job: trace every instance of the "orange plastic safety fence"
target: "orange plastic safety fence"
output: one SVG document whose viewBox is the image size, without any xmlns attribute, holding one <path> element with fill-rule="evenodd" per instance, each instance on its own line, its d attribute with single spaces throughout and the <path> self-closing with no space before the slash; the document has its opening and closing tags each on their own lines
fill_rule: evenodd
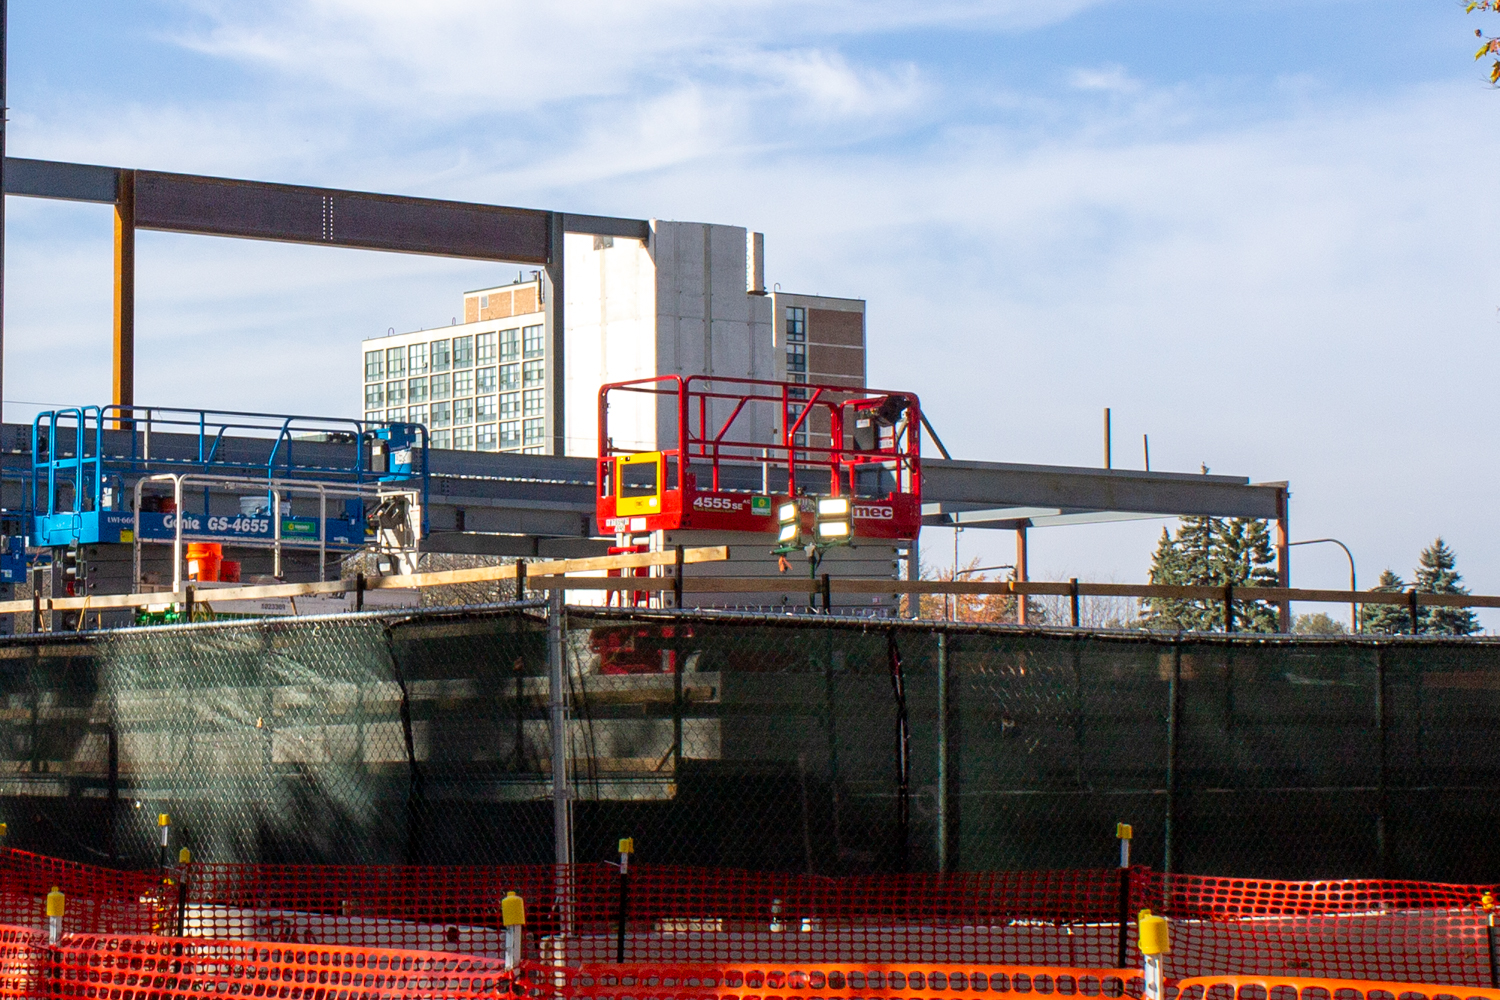
<svg viewBox="0 0 1500 1000">
<path fill-rule="evenodd" d="M 873 967 L 848 963 L 814 964 L 785 968 L 770 965 L 636 964 L 585 965 L 558 975 L 552 970 L 532 969 L 532 984 L 545 986 L 572 1000 L 832 1000 L 866 998 L 903 998 L 921 994 L 951 1000 L 992 1000 L 996 995 L 1025 994 L 1102 997 L 1140 997 L 1143 983 L 1139 970 L 1098 969 L 1034 966 L 947 966 L 888 964 Z"/>
<path fill-rule="evenodd" d="M 1178 876 L 1139 871 L 1132 907 L 1144 906 L 1169 916 L 1173 948 L 1164 963 L 1168 977 L 1216 975 L 1276 975 L 1348 980 L 1447 983 L 1487 987 L 1490 983 L 1487 916 L 1480 899 L 1493 887 L 1375 880 L 1335 880 L 1299 882 Z"/>
<path fill-rule="evenodd" d="M 55 886 L 69 899 L 63 927 L 64 932 L 156 933 L 167 929 L 167 911 L 176 901 L 157 873 L 119 871 L 103 867 L 64 861 L 20 851 L 0 849 L 0 924 L 45 927 L 45 896 Z"/>
<path fill-rule="evenodd" d="M 714 964 L 855 962 L 1110 968 L 1118 963 L 1119 874 L 1116 870 L 982 873 L 837 878 L 640 864 L 631 870 L 623 937 L 620 930 L 621 879 L 613 866 L 293 866 L 196 863 L 167 871 L 124 873 L 0 849 L 0 922 L 43 928 L 43 896 L 54 884 L 69 897 L 65 930 L 75 933 L 180 933 L 188 937 L 501 955 L 500 898 L 514 890 L 527 902 L 526 951 L 557 966 L 612 962 L 622 951 L 627 962 Z M 1488 927 L 1479 899 L 1489 887 L 1386 881 L 1293 882 L 1166 875 L 1137 867 L 1128 877 L 1127 913 L 1148 907 L 1170 919 L 1173 946 L 1165 964 L 1169 979 L 1200 975 L 1296 975 L 1338 979 L 1490 985 Z M 1125 966 L 1140 962 L 1130 925 Z"/>
<path fill-rule="evenodd" d="M 1500 1000 L 1500 989 L 1467 986 L 1359 980 L 1261 976 L 1209 976 L 1184 979 L 1176 987 L 1177 1000 Z"/>
<path fill-rule="evenodd" d="M 41 971 L 47 957 L 46 935 L 29 928 L 8 926 L 0 926 L 0 997 L 35 997 L 43 995 Z"/>
<path fill-rule="evenodd" d="M 278 998 L 282 1000 L 395 1000 L 416 997 L 462 1000 L 510 994 L 512 977 L 496 959 L 430 952 L 129 935 L 71 935 L 50 949 L 41 973 L 46 996 L 100 1000 L 196 1000 L 226 996 Z"/>
</svg>

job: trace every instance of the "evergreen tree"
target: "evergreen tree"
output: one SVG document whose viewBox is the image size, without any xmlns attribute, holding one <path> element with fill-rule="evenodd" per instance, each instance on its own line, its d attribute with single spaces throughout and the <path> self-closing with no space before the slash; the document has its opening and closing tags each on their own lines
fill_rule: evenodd
<svg viewBox="0 0 1500 1000">
<path fill-rule="evenodd" d="M 1218 521 L 1215 542 L 1217 577 L 1214 582 L 1220 584 L 1230 583 L 1235 587 L 1277 587 L 1278 576 L 1266 521 L 1236 518 Z M 1261 601 L 1234 601 L 1235 627 L 1237 631 L 1276 632 L 1279 611 L 1275 606 Z M 1219 601 L 1216 612 L 1222 628 L 1223 606 Z"/>
<path fill-rule="evenodd" d="M 1389 604 L 1365 604 L 1362 609 L 1360 631 L 1366 633 L 1389 634 L 1405 634 L 1411 632 L 1410 614 L 1405 606 Z M 1400 576 L 1387 569 L 1381 572 L 1378 585 L 1372 591 L 1400 593 L 1405 590 L 1406 585 Z"/>
<path fill-rule="evenodd" d="M 1433 544 L 1421 552 L 1415 578 L 1415 588 L 1419 593 L 1468 595 L 1470 591 L 1461 585 L 1462 576 L 1456 571 L 1456 557 L 1440 536 Z M 1430 607 L 1419 610 L 1420 630 L 1426 634 L 1469 635 L 1481 629 L 1478 620 L 1470 609 L 1454 607 Z"/>
<path fill-rule="evenodd" d="M 1164 527 L 1152 564 L 1150 580 L 1157 585 L 1276 586 L 1277 578 L 1268 530 L 1263 520 L 1190 517 L 1181 519 L 1175 538 Z M 1225 628 L 1223 602 L 1152 598 L 1143 602 L 1143 623 L 1149 628 L 1205 631 Z M 1235 601 L 1235 628 L 1241 631 L 1274 631 L 1277 623 L 1275 607 L 1258 602 Z"/>
</svg>

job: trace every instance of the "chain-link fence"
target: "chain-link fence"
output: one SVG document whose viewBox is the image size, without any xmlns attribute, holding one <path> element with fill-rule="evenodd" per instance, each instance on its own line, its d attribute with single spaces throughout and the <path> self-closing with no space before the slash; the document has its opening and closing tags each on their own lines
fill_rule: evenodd
<svg viewBox="0 0 1500 1000">
<path fill-rule="evenodd" d="M 619 837 L 634 837 L 642 862 L 823 874 L 1098 868 L 1114 862 L 1116 821 L 1135 826 L 1134 861 L 1168 872 L 1278 878 L 1377 877 L 1484 883 L 1500 868 L 1500 758 L 1492 735 L 1500 714 L 1500 645 L 1483 640 L 1262 638 L 1014 628 L 797 615 L 566 610 L 557 680 L 549 672 L 548 608 L 537 603 L 20 637 L 0 642 L 0 814 L 16 847 L 98 863 L 139 867 L 158 860 L 157 814 L 171 814 L 174 840 L 210 862 L 525 864 L 612 859 Z M 553 711 L 566 721 L 554 767 Z"/>
</svg>

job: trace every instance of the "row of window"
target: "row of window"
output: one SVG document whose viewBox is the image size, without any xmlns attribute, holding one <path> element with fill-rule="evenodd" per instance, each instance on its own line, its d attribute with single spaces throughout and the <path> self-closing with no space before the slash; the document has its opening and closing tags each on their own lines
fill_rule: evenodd
<svg viewBox="0 0 1500 1000">
<path fill-rule="evenodd" d="M 469 408 L 461 415 L 466 418 L 464 426 L 450 426 L 450 422 L 458 422 L 459 413 L 438 414 L 430 411 L 439 409 L 436 405 L 432 407 L 421 406 L 366 412 L 366 421 L 399 421 L 428 424 L 431 445 L 435 449 L 521 451 L 538 454 L 545 453 L 546 435 L 546 422 L 543 416 L 514 419 L 502 419 L 497 423 L 481 421 L 495 421 L 494 409 Z M 481 422 L 473 423 L 477 412 Z"/>
<path fill-rule="evenodd" d="M 426 343 L 366 351 L 364 355 L 364 376 L 366 382 L 443 372 L 489 364 L 543 358 L 545 353 L 544 327 L 539 325 L 435 340 Z"/>
<path fill-rule="evenodd" d="M 544 361 L 497 366 L 386 382 L 366 383 L 364 394 L 366 410 L 388 405 L 413 404 L 495 392 L 511 392 L 523 389 L 540 389 L 545 383 Z"/>
<path fill-rule="evenodd" d="M 375 421 L 388 420 L 425 424 L 433 430 L 479 422 L 526 418 L 541 418 L 545 416 L 545 393 L 541 390 L 529 390 L 524 392 L 507 393 L 403 407 L 394 405 L 386 410 L 366 410 L 366 419 Z"/>
</svg>

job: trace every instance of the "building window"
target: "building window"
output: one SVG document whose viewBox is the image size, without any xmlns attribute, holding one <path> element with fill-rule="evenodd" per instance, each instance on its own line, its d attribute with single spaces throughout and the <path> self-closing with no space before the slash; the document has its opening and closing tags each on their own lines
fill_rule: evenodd
<svg viewBox="0 0 1500 1000">
<path fill-rule="evenodd" d="M 473 336 L 468 336 L 453 338 L 452 364 L 453 368 L 467 368 L 473 365 Z"/>
<path fill-rule="evenodd" d="M 366 381 L 383 379 L 384 364 L 383 366 L 384 354 L 382 350 L 364 352 L 364 376 Z"/>
<path fill-rule="evenodd" d="M 384 383 L 372 383 L 365 386 L 365 409 L 371 409 L 384 406 Z"/>
<path fill-rule="evenodd" d="M 481 424 L 476 429 L 476 445 L 478 451 L 495 451 L 497 447 L 496 425 L 492 424 Z"/>
<path fill-rule="evenodd" d="M 523 363 L 523 385 L 527 387 L 540 386 L 544 384 L 544 361 L 529 361 Z"/>
<path fill-rule="evenodd" d="M 480 365 L 496 363 L 496 334 L 492 332 L 477 334 L 476 341 L 475 363 Z"/>
<path fill-rule="evenodd" d="M 494 395 L 475 397 L 475 421 L 481 423 L 497 420 L 496 399 Z"/>
<path fill-rule="evenodd" d="M 391 381 L 386 384 L 386 389 L 387 405 L 393 405 L 404 404 L 406 399 L 405 385 L 405 381 Z"/>
<path fill-rule="evenodd" d="M 421 375 L 426 373 L 428 369 L 428 343 L 409 345 L 407 352 L 407 375 Z"/>
<path fill-rule="evenodd" d="M 433 428 L 448 428 L 451 424 L 451 404 L 444 402 L 430 404 L 430 421 L 429 426 Z"/>
<path fill-rule="evenodd" d="M 389 348 L 386 352 L 386 369 L 388 378 L 402 378 L 405 374 L 405 347 Z"/>
<path fill-rule="evenodd" d="M 453 422 L 455 426 L 472 424 L 474 415 L 474 399 L 459 399 L 452 402 L 453 413 Z"/>
<path fill-rule="evenodd" d="M 479 298 L 479 308 L 482 310 L 489 308 L 489 295 L 481 295 Z"/>
<path fill-rule="evenodd" d="M 508 421 L 500 423 L 500 450 L 509 450 L 521 448 L 521 425 L 519 421 Z"/>
<path fill-rule="evenodd" d="M 407 419 L 410 423 L 427 425 L 428 421 L 428 406 L 409 406 L 407 413 Z"/>
<path fill-rule="evenodd" d="M 527 390 L 524 394 L 524 417 L 541 417 L 545 415 L 545 390 Z"/>
<path fill-rule="evenodd" d="M 797 342 L 805 342 L 807 333 L 805 308 L 801 307 L 787 306 L 786 311 L 786 338 L 788 343 Z"/>
<path fill-rule="evenodd" d="M 806 374 L 807 370 L 806 344 L 788 342 L 786 356 L 788 374 Z"/>
<path fill-rule="evenodd" d="M 388 408 L 386 412 L 386 418 L 387 422 L 396 423 L 405 422 L 406 412 L 405 406 L 404 407 Z"/>
<path fill-rule="evenodd" d="M 451 381 L 449 375 L 444 374 L 430 376 L 430 388 L 429 395 L 432 400 L 448 399 L 451 395 L 450 388 Z"/>
<path fill-rule="evenodd" d="M 505 391 L 514 391 L 520 389 L 520 364 L 510 364 L 500 366 L 500 390 Z"/>
<path fill-rule="evenodd" d="M 450 366 L 450 349 L 451 345 L 449 339 L 433 340 L 429 346 L 429 352 L 430 368 L 432 372 L 446 372 Z"/>
<path fill-rule="evenodd" d="M 456 428 L 453 432 L 453 448 L 456 450 L 473 450 L 474 446 L 474 429 L 471 427 Z"/>
<path fill-rule="evenodd" d="M 366 422 L 380 422 L 383 418 L 383 412 L 378 410 L 376 411 L 365 411 L 364 418 Z"/>
<path fill-rule="evenodd" d="M 428 377 L 410 378 L 407 383 L 408 387 L 407 399 L 409 403 L 414 404 L 425 403 L 428 399 Z"/>
<path fill-rule="evenodd" d="M 511 328 L 500 332 L 500 360 L 511 362 L 520 360 L 520 329 Z"/>
<path fill-rule="evenodd" d="M 451 448 L 451 432 L 446 430 L 432 432 L 430 439 L 432 448 L 437 449 L 447 449 Z"/>
<path fill-rule="evenodd" d="M 496 368 L 492 367 L 476 369 L 476 390 L 478 393 L 495 392 L 497 387 Z"/>
<path fill-rule="evenodd" d="M 524 357 L 529 359 L 543 357 L 545 348 L 544 326 L 540 325 L 526 326 L 523 330 L 523 337 Z"/>
<path fill-rule="evenodd" d="M 523 445 L 528 449 L 545 445 L 545 420 L 535 419 L 523 420 Z"/>
<path fill-rule="evenodd" d="M 515 420 L 521 417 L 521 398 L 519 393 L 512 393 L 501 394 L 499 405 L 499 419 L 504 420 Z"/>
<path fill-rule="evenodd" d="M 453 388 L 452 393 L 454 397 L 468 396 L 473 394 L 474 382 L 474 374 L 472 370 L 458 371 L 453 373 Z"/>
</svg>

